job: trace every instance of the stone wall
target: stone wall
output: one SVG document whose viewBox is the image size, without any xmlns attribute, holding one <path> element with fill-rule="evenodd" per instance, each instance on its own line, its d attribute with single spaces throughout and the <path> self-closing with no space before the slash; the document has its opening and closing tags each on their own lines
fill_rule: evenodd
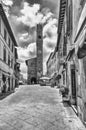
<svg viewBox="0 0 86 130">
<path fill-rule="evenodd" d="M 83 59 L 78 59 L 78 57 L 75 57 L 76 71 L 77 78 L 76 82 L 77 86 L 77 106 L 78 114 L 80 118 L 82 121 L 86 121 L 86 57 L 82 58 Z M 83 6 L 82 2 L 86 2 L 85 0 L 73 0 L 73 34 L 72 41 L 74 42 L 76 36 L 78 24 L 81 13 L 84 6 Z M 77 3 L 77 7 L 76 5 Z"/>
<path fill-rule="evenodd" d="M 34 78 L 37 80 L 37 58 L 31 58 L 33 59 L 28 59 L 27 62 L 28 74 L 27 73 L 28 76 L 27 78 L 28 82 L 27 80 L 28 84 L 31 84 L 31 79 Z"/>
<path fill-rule="evenodd" d="M 43 30 L 42 24 L 38 24 L 37 27 L 37 36 L 36 40 L 37 54 L 37 80 L 39 80 L 39 79 L 43 74 L 43 38 L 42 34 Z"/>
</svg>

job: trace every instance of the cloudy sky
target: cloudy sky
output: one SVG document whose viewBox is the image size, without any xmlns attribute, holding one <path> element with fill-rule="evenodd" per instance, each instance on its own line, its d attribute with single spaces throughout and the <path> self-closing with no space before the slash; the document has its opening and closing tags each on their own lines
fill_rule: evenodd
<svg viewBox="0 0 86 130">
<path fill-rule="evenodd" d="M 26 59 L 31 58 L 36 56 L 36 26 L 38 23 L 42 23 L 44 25 L 43 28 L 43 62 L 44 74 L 46 71 L 46 62 L 48 58 L 50 53 L 54 50 L 55 46 L 56 46 L 57 36 L 58 12 L 58 1 L 60 0 L 2 0 L 5 11 L 8 18 L 13 31 L 19 46 L 17 49 L 18 50 L 18 54 L 19 60 L 21 64 L 21 71 L 25 78 L 26 78 L 27 66 L 26 68 L 25 61 Z"/>
</svg>

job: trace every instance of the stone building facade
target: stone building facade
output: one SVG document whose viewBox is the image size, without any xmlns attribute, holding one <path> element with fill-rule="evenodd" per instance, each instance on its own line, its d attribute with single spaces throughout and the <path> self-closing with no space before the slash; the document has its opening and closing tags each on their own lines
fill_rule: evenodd
<svg viewBox="0 0 86 130">
<path fill-rule="evenodd" d="M 15 80 L 15 87 L 19 87 L 20 74 L 20 64 L 16 59 L 15 63 L 16 62 L 14 66 L 14 70 Z M 17 51 L 16 50 L 16 55 L 17 55 Z M 19 58 L 18 57 L 18 56 L 15 57 Z"/>
<path fill-rule="evenodd" d="M 53 52 L 51 52 L 48 59 L 46 63 L 47 69 L 47 76 L 49 76 L 51 78 L 53 74 L 53 65 L 52 58 Z"/>
<path fill-rule="evenodd" d="M 84 123 L 86 123 L 86 43 L 85 45 L 86 41 L 86 0 L 61 0 L 60 3 L 59 19 L 58 26 L 58 36 L 57 47 L 56 47 L 59 57 L 59 61 L 58 61 L 60 68 L 59 66 L 58 74 L 59 72 L 61 76 L 61 80 L 60 78 L 62 84 L 61 85 L 65 86 L 69 89 L 68 98 L 70 102 L 72 107 L 73 107 L 77 114 Z"/>
<path fill-rule="evenodd" d="M 15 67 L 16 61 L 17 57 L 18 59 L 16 52 L 17 43 L 13 34 L 12 30 L 10 26 L 7 18 L 1 3 L 0 4 L 0 93 L 9 91 L 14 90 L 15 86 L 15 78 L 16 80 L 14 65 Z"/>
<path fill-rule="evenodd" d="M 81 120 L 86 123 L 86 43 L 85 45 L 86 41 L 86 0 L 81 0 L 80 3 L 78 3 L 80 11 L 78 13 L 78 11 L 76 12 L 78 17 L 77 21 L 79 21 L 75 24 L 77 24 L 76 35 L 74 40 L 75 48 L 75 56 L 73 55 L 74 62 L 75 62 L 76 71 L 76 75 L 77 79 L 76 77 L 77 94 L 77 108 L 78 114 Z"/>
<path fill-rule="evenodd" d="M 58 53 L 56 52 L 55 54 L 55 49 L 54 51 L 50 53 L 49 57 L 46 63 L 47 71 L 47 75 L 50 79 L 50 82 L 53 87 L 58 84 L 56 78 L 58 71 L 58 64 L 57 66 L 58 62 L 58 58 L 56 57 L 58 57 Z"/>
<path fill-rule="evenodd" d="M 27 83 L 30 84 L 35 83 L 36 85 L 37 81 L 37 58 L 32 58 L 27 60 L 26 59 L 27 71 Z"/>
</svg>

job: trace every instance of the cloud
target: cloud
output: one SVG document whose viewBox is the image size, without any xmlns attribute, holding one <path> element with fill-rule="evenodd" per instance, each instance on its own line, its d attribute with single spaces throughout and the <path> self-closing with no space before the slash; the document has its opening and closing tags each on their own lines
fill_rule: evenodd
<svg viewBox="0 0 86 130">
<path fill-rule="evenodd" d="M 27 72 L 27 67 L 25 63 L 25 62 L 21 64 L 20 69 L 22 70 L 21 73 L 26 74 Z"/>
<path fill-rule="evenodd" d="M 13 0 L 13 5 L 16 6 L 21 6 L 21 3 L 24 1 L 22 0 Z"/>
<path fill-rule="evenodd" d="M 57 37 L 57 26 L 58 8 L 58 0 L 52 1 L 54 0 L 5 0 L 3 1 L 7 1 L 6 6 L 4 6 L 5 10 L 11 25 L 13 29 L 17 40 L 19 45 L 18 50 L 17 48 L 18 52 L 19 60 L 21 64 L 21 70 L 25 77 L 26 73 L 25 64 L 25 60 L 36 56 L 36 25 L 41 22 L 43 25 L 43 64 L 44 72 L 46 72 L 46 62 L 51 51 L 53 51 L 56 45 Z"/>
<path fill-rule="evenodd" d="M 30 26 L 30 27 L 33 27 L 36 26 L 37 23 L 39 23 L 40 20 L 41 20 L 41 17 L 44 17 L 42 16 L 43 15 L 37 12 L 39 11 L 40 8 L 40 5 L 39 4 L 35 4 L 31 6 L 28 3 L 25 2 L 24 4 L 24 8 L 20 11 L 21 13 L 23 15 L 17 18 L 17 21 L 24 23 L 26 25 Z M 28 12 L 26 13 L 26 12 Z M 38 14 L 37 13 L 38 13 Z M 37 14 L 37 15 L 36 14 Z"/>
<path fill-rule="evenodd" d="M 27 67 L 25 63 L 25 60 L 35 57 L 36 57 L 36 43 L 31 43 L 33 44 L 27 45 L 29 46 L 25 48 L 19 47 L 17 49 L 19 60 L 19 62 L 22 64 L 20 66 L 21 72 L 24 76 L 26 79 L 27 75 Z M 27 34 L 26 33 L 26 35 L 27 35 Z"/>
<path fill-rule="evenodd" d="M 27 33 L 25 30 L 25 32 L 21 34 L 22 33 L 18 34 L 19 42 L 21 47 L 27 47 L 28 45 L 33 43 L 36 42 L 36 32 L 35 28 L 30 28 L 30 31 L 29 29 Z"/>
<path fill-rule="evenodd" d="M 52 52 L 50 51 L 53 51 L 56 45 L 57 37 L 57 28 L 54 22 L 53 22 L 52 26 L 49 27 L 52 29 L 47 30 L 46 27 L 45 25 L 45 29 L 46 31 L 43 33 L 48 33 L 46 32 L 50 30 L 50 32 L 52 35 L 52 37 L 48 37 L 47 35 L 47 37 L 43 39 L 43 64 L 44 74 L 46 71 L 46 62 L 48 58 L 50 53 Z M 33 44 L 28 45 L 28 47 L 24 48 L 20 48 L 22 47 L 18 48 L 18 52 L 19 58 L 20 59 L 24 61 L 27 59 L 31 58 L 36 57 L 36 43 L 31 43 Z M 26 33 L 22 35 L 24 36 L 22 37 L 27 37 L 28 35 L 28 33 Z M 22 70 L 24 69 L 22 68 L 21 68 Z"/>
<path fill-rule="evenodd" d="M 48 58 L 50 53 L 52 52 L 50 51 L 53 51 L 56 45 L 57 39 L 57 26 L 58 22 L 57 24 L 57 19 L 53 17 L 53 14 L 52 13 L 47 11 L 47 13 L 44 17 L 45 20 L 46 18 L 45 22 L 46 20 L 46 23 L 43 28 L 43 37 L 44 35 L 43 42 L 43 64 L 44 74 L 46 71 L 46 62 Z M 22 42 L 24 45 L 25 47 L 25 42 L 29 41 L 28 42 L 26 48 L 22 48 L 20 52 L 20 55 L 21 59 L 28 59 L 36 56 L 36 44 L 35 42 L 28 45 L 29 42 L 30 44 L 30 41 L 31 37 L 29 36 L 34 36 L 33 33 L 34 35 L 33 31 L 34 33 L 35 31 L 35 37 L 34 41 L 36 38 L 36 28 L 34 28 L 31 32 L 31 27 L 28 33 L 27 32 L 23 33 L 18 37 L 20 37 L 20 41 L 24 41 Z M 44 21 L 43 18 L 42 20 Z M 31 34 L 33 35 L 29 35 L 30 34 Z"/>
<path fill-rule="evenodd" d="M 23 76 L 26 80 L 27 78 L 27 67 L 25 62 L 24 62 L 20 65 L 21 73 L 22 75 L 23 73 Z"/>
<path fill-rule="evenodd" d="M 41 4 L 42 0 L 25 0 L 26 2 L 31 4 L 32 6 L 34 3 L 38 3 Z"/>
<path fill-rule="evenodd" d="M 36 56 L 36 43 L 31 43 L 33 44 L 27 45 L 29 46 L 25 48 L 19 47 L 17 48 L 18 54 L 19 59 L 24 61 L 28 59 Z"/>
<path fill-rule="evenodd" d="M 43 36 L 46 37 L 44 36 L 52 37 L 54 34 L 54 37 L 57 32 L 57 19 L 54 18 L 53 20 L 52 16 L 48 21 L 46 25 L 44 26 L 43 31 Z"/>
<path fill-rule="evenodd" d="M 56 16 L 56 18 L 58 14 L 58 10 L 59 0 L 42 0 L 42 8 L 45 8 L 46 7 L 50 9 L 52 13 L 54 13 Z"/>
<path fill-rule="evenodd" d="M 56 19 L 54 18 L 54 14 L 49 11 L 51 10 L 47 8 L 43 8 L 41 12 L 39 12 L 40 8 L 40 5 L 39 4 L 35 4 L 31 6 L 31 5 L 25 2 L 24 4 L 23 2 L 23 8 L 20 9 L 20 16 L 15 16 L 14 14 L 9 16 L 9 18 L 13 27 L 13 30 L 14 28 L 16 34 L 17 34 L 16 36 L 19 44 L 19 46 L 24 47 L 25 47 L 32 43 L 36 42 L 36 27 L 37 23 L 41 23 L 40 22 L 44 24 L 45 25 L 47 25 L 44 28 L 44 34 L 46 30 L 46 33 L 48 36 L 53 35 L 49 32 L 51 31 L 47 31 L 50 27 L 51 26 L 55 23 L 53 22 L 56 22 Z M 28 34 L 26 38 L 23 34 L 27 34 L 26 33 Z"/>
<path fill-rule="evenodd" d="M 11 0 L 5 0 L 1 1 L 4 2 L 2 3 L 8 6 L 12 6 L 13 5 L 13 1 Z"/>
</svg>

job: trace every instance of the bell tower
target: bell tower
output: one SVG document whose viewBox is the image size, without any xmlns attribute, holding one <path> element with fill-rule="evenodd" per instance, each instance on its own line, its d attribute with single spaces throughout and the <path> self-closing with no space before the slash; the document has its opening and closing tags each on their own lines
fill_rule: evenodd
<svg viewBox="0 0 86 130">
<path fill-rule="evenodd" d="M 43 27 L 42 24 L 37 24 L 37 33 L 36 40 L 37 54 L 37 80 L 39 83 L 39 79 L 43 74 L 43 33 L 42 35 L 43 31 Z"/>
</svg>

